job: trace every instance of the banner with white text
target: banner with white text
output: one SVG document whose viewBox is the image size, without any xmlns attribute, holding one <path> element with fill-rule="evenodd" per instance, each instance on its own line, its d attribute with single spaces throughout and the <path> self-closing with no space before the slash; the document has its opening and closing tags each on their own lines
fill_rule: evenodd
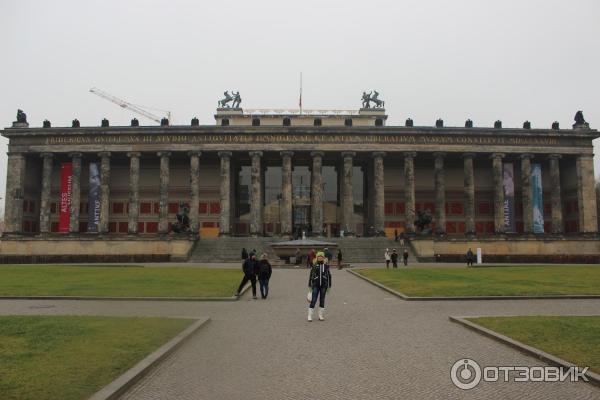
<svg viewBox="0 0 600 400">
<path fill-rule="evenodd" d="M 70 217 L 70 211 L 72 188 L 72 163 L 61 163 L 61 187 L 60 198 L 59 221 L 59 232 L 64 233 L 69 233 Z"/>
<path fill-rule="evenodd" d="M 93 233 L 99 233 L 100 211 L 100 173 L 97 163 L 89 163 L 89 185 L 88 208 L 88 218 L 87 231 Z"/>
<path fill-rule="evenodd" d="M 515 214 L 514 191 L 514 168 L 512 163 L 503 163 L 503 180 L 504 202 L 504 226 L 506 232 L 516 232 Z"/>
<path fill-rule="evenodd" d="M 531 164 L 531 182 L 532 192 L 533 214 L 533 233 L 544 233 L 544 219 L 543 208 L 542 185 L 542 181 L 541 164 Z"/>
</svg>

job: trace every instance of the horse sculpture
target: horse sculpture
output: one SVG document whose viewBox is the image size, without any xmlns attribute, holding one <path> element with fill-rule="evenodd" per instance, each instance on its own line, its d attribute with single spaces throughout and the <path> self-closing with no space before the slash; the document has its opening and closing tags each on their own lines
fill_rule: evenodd
<svg viewBox="0 0 600 400">
<path fill-rule="evenodd" d="M 229 91 L 225 91 L 224 93 L 224 97 L 223 99 L 218 101 L 218 107 L 221 108 L 239 108 L 240 104 L 242 100 L 238 90 L 236 93 L 232 90 L 230 95 Z M 230 102 L 232 102 L 232 105 L 229 105 Z"/>
<path fill-rule="evenodd" d="M 365 92 L 363 92 L 362 99 L 362 104 L 363 108 L 371 108 L 370 102 L 376 103 L 375 104 L 374 108 L 382 108 L 385 106 L 385 102 L 382 100 L 378 99 L 379 93 L 375 90 L 374 90 L 368 94 Z"/>
</svg>

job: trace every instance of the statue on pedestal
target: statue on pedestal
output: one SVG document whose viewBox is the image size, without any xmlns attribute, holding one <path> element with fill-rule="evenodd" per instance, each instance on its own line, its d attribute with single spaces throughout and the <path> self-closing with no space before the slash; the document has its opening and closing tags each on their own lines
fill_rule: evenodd
<svg viewBox="0 0 600 400">
<path fill-rule="evenodd" d="M 589 123 L 586 122 L 582 111 L 580 110 L 576 112 L 574 119 L 575 120 L 575 124 L 573 124 L 573 128 L 589 128 Z"/>
<path fill-rule="evenodd" d="M 238 90 L 237 92 L 233 92 L 232 90 L 233 97 L 232 108 L 239 108 L 242 100 Z"/>
<path fill-rule="evenodd" d="M 386 105 L 384 101 L 379 99 L 379 92 L 376 90 L 374 90 L 368 94 L 365 93 L 367 92 L 363 92 L 362 99 L 362 108 L 371 108 L 370 102 L 376 103 L 375 104 L 374 108 L 382 108 Z"/>
<path fill-rule="evenodd" d="M 16 118 L 16 122 L 19 123 L 27 123 L 27 117 L 25 113 L 20 109 L 18 109 Z"/>
<path fill-rule="evenodd" d="M 190 232 L 190 224 L 188 215 L 189 211 L 189 206 L 182 202 L 180 202 L 178 211 L 176 215 L 177 221 L 172 227 L 172 231 L 176 233 L 186 233 Z"/>
<path fill-rule="evenodd" d="M 229 94 L 229 91 L 225 91 L 224 93 L 224 97 L 223 99 L 218 101 L 218 107 L 221 108 L 230 108 L 229 104 L 227 104 L 235 99 Z"/>
<path fill-rule="evenodd" d="M 431 233 L 431 229 L 430 225 L 432 221 L 432 216 L 429 210 L 417 211 L 417 218 L 414 222 L 414 224 L 418 229 L 420 233 L 425 235 Z"/>
</svg>

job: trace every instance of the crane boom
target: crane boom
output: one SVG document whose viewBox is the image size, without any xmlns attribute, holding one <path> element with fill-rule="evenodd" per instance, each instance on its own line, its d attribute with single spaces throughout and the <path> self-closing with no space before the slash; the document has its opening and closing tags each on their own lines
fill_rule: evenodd
<svg viewBox="0 0 600 400">
<path fill-rule="evenodd" d="M 161 122 L 161 118 L 133 104 L 118 98 L 95 87 L 88 90 L 100 97 L 105 99 L 118 105 L 122 108 L 128 109 L 136 113 L 154 121 L 159 123 Z M 171 113 L 167 111 L 166 114 L 170 120 Z"/>
</svg>

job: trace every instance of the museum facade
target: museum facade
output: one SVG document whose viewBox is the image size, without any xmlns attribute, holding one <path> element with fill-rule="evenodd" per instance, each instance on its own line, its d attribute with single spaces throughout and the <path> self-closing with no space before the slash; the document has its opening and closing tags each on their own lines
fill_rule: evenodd
<svg viewBox="0 0 600 400">
<path fill-rule="evenodd" d="M 499 120 L 493 127 L 477 127 L 468 119 L 463 127 L 446 127 L 440 119 L 432 126 L 416 126 L 409 118 L 403 126 L 388 126 L 384 108 L 365 108 L 355 111 L 325 110 L 244 110 L 240 108 L 220 108 L 215 115 L 216 125 L 200 125 L 195 117 L 188 126 L 173 126 L 164 118 L 160 126 L 140 126 L 135 118 L 130 126 L 110 126 L 107 120 L 94 127 L 81 127 L 75 119 L 71 127 L 54 127 L 46 120 L 43 127 L 31 128 L 23 117 L 1 133 L 9 140 L 5 214 L 5 239 L 34 238 L 38 241 L 76 240 L 95 241 L 157 239 L 185 235 L 189 241 L 228 236 L 277 237 L 319 236 L 324 237 L 359 237 L 407 235 L 425 235 L 437 240 L 501 240 L 525 238 L 552 240 L 595 235 L 598 231 L 592 140 L 600 136 L 580 117 L 570 129 L 561 129 L 556 122 L 548 129 L 533 128 L 526 121 L 522 128 L 504 128 Z"/>
</svg>

